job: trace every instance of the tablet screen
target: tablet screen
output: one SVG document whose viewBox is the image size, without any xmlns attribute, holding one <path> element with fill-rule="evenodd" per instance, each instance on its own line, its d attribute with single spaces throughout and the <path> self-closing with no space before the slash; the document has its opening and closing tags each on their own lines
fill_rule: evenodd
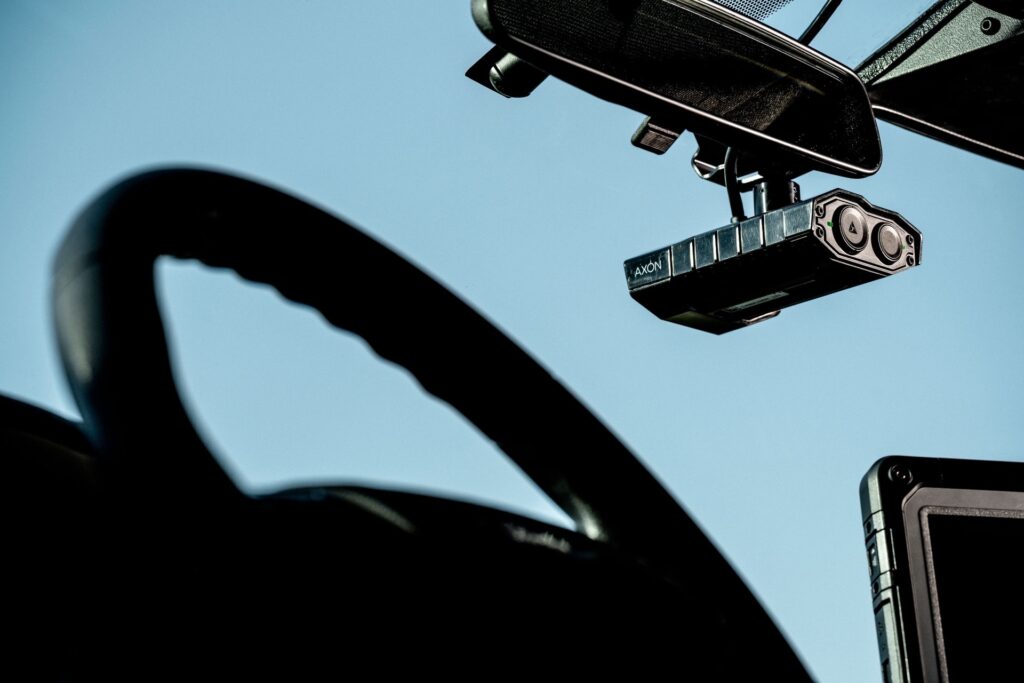
<svg viewBox="0 0 1024 683">
<path fill-rule="evenodd" d="M 937 649 L 944 680 L 999 680 L 1010 672 L 1024 670 L 1024 649 L 1020 640 L 1024 618 L 1024 510 L 961 508 L 942 506 L 925 506 L 920 511 Z"/>
</svg>

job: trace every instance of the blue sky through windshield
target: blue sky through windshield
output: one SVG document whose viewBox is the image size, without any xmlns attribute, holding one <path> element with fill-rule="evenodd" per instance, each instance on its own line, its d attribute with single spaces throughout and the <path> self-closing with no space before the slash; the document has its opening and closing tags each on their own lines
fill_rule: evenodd
<svg viewBox="0 0 1024 683">
<path fill-rule="evenodd" d="M 187 163 L 231 170 L 285 188 L 347 218 L 432 272 L 521 343 L 609 424 L 686 506 L 748 580 L 820 681 L 876 681 L 879 668 L 856 494 L 860 478 L 874 460 L 889 453 L 999 459 L 1020 458 L 1024 427 L 1017 410 L 1024 381 L 1020 340 L 1024 274 L 1014 253 L 1022 172 L 880 123 L 885 162 L 877 176 L 857 182 L 814 173 L 800 180 L 805 198 L 842 186 L 901 213 L 925 234 L 921 268 L 785 311 L 777 319 L 720 338 L 661 322 L 627 297 L 622 260 L 726 223 L 730 215 L 723 190 L 699 180 L 688 167 L 694 140 L 687 134 L 662 158 L 628 144 L 641 117 L 549 79 L 528 100 L 507 101 L 462 77 L 489 45 L 470 19 L 468 2 L 64 2 L 24 0 L 0 8 L 0 88 L 5 95 L 0 115 L 0 391 L 76 415 L 59 373 L 49 316 L 49 269 L 54 250 L 76 209 L 113 179 L 145 167 Z M 194 414 L 238 481 L 253 491 L 310 481 L 364 481 L 447 492 L 565 522 L 560 514 L 458 415 L 424 395 L 406 374 L 381 363 L 360 344 L 264 289 L 190 264 L 166 263 L 158 273 L 181 379 Z M 860 61 L 928 4 L 847 1 L 814 46 L 847 63 Z M 796 0 L 771 21 L 797 33 L 819 5 Z"/>
</svg>

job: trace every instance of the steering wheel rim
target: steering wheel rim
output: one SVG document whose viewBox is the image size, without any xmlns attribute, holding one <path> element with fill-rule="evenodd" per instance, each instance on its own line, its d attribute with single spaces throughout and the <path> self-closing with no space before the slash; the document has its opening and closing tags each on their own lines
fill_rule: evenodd
<svg viewBox="0 0 1024 683">
<path fill-rule="evenodd" d="M 194 500 L 243 498 L 196 432 L 182 404 L 174 382 L 154 286 L 153 263 L 159 255 L 198 260 L 209 266 L 233 269 L 246 280 L 273 285 L 284 297 L 318 310 L 332 325 L 361 336 L 379 357 L 406 368 L 426 391 L 453 406 L 489 438 L 575 522 L 581 532 L 637 556 L 677 585 L 711 593 L 702 600 L 719 618 L 708 625 L 741 652 L 757 654 L 765 668 L 805 679 L 806 671 L 762 606 L 689 515 L 632 454 L 589 410 L 513 341 L 429 275 L 345 221 L 278 190 L 238 177 L 200 169 L 166 169 L 135 175 L 108 188 L 80 213 L 61 246 L 54 267 L 53 305 L 62 362 L 86 429 L 103 462 L 130 477 L 143 477 L 169 494 L 187 489 Z M 337 295 L 364 291 L 371 282 L 372 296 Z M 408 328 L 418 328 L 416 344 L 410 343 Z M 153 434 L 162 435 L 156 449 Z"/>
</svg>

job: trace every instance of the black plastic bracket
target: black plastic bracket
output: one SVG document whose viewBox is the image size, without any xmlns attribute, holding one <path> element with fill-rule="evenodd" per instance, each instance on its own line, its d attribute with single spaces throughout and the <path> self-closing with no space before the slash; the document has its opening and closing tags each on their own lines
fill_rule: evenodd
<svg viewBox="0 0 1024 683">
<path fill-rule="evenodd" d="M 546 78 L 547 74 L 514 55 L 497 46 L 490 50 L 467 70 L 466 77 L 508 98 L 520 98 L 527 97 Z"/>
</svg>

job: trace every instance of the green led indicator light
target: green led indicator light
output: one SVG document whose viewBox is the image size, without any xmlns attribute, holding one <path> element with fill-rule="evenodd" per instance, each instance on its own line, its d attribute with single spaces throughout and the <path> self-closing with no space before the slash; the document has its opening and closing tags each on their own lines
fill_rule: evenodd
<svg viewBox="0 0 1024 683">
<path fill-rule="evenodd" d="M 828 227 L 833 227 L 833 223 L 830 219 L 830 221 L 827 221 L 827 223 Z"/>
</svg>

